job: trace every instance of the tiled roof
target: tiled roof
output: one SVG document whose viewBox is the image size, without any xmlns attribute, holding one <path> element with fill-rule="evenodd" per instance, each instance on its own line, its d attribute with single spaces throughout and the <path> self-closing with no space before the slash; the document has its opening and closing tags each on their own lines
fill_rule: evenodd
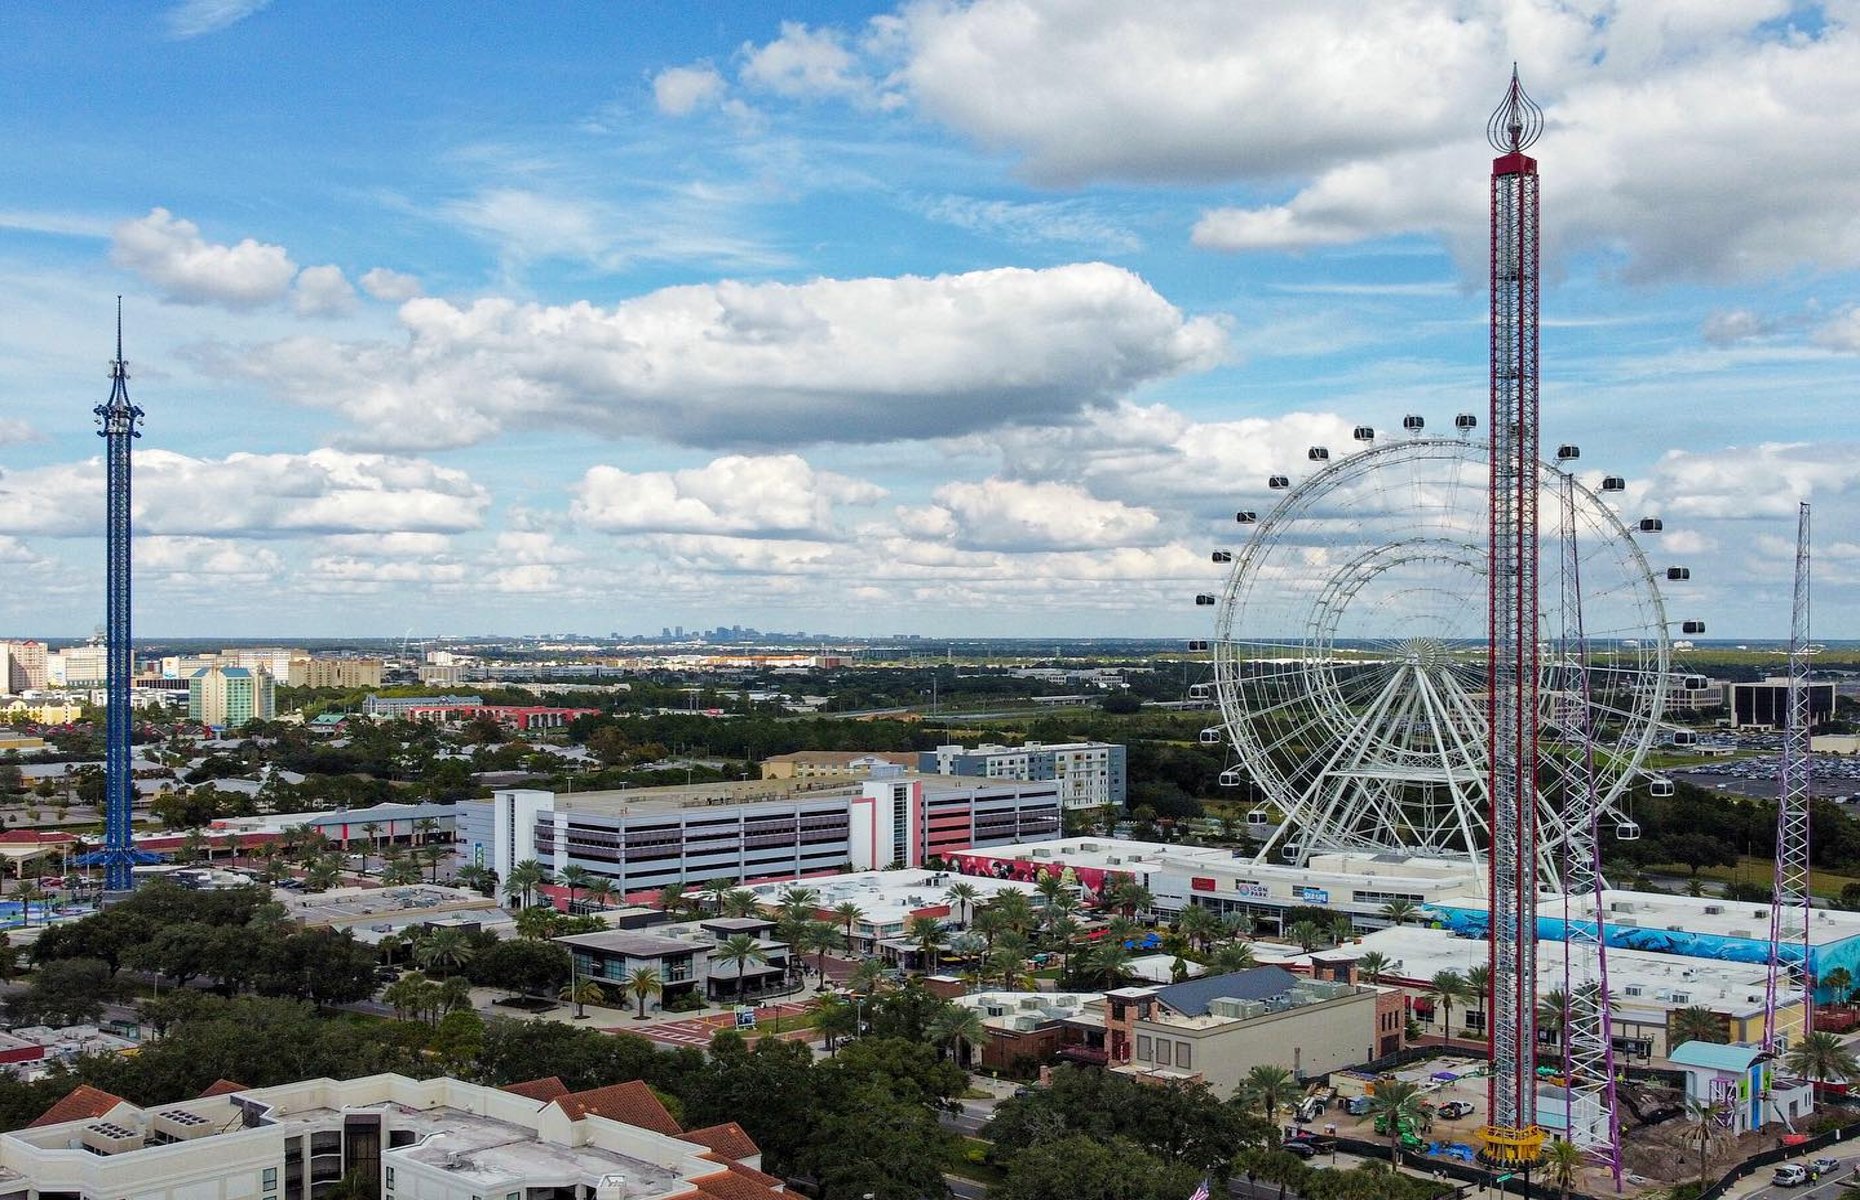
<svg viewBox="0 0 1860 1200">
<path fill-rule="evenodd" d="M 778 1191 L 784 1187 L 783 1181 L 774 1176 L 750 1167 L 742 1163 L 733 1161 L 726 1164 L 728 1169 L 732 1174 Z"/>
<path fill-rule="evenodd" d="M 503 1086 L 501 1090 L 545 1103 L 570 1094 L 570 1090 L 557 1076 L 552 1076 Z"/>
<path fill-rule="evenodd" d="M 200 1093 L 199 1098 L 207 1098 L 228 1095 L 249 1090 L 248 1085 L 222 1078 L 217 1080 Z"/>
<path fill-rule="evenodd" d="M 705 1196 L 720 1200 L 769 1200 L 782 1194 L 770 1186 L 757 1182 L 734 1171 L 725 1171 L 691 1181 Z"/>
<path fill-rule="evenodd" d="M 760 1154 L 759 1147 L 735 1121 L 721 1124 L 687 1132 L 681 1135 L 682 1139 L 704 1146 L 730 1160 L 739 1161 Z"/>
<path fill-rule="evenodd" d="M 80 1084 L 53 1105 L 28 1127 L 50 1126 L 70 1121 L 101 1118 L 124 1100 L 87 1084 Z"/>
<path fill-rule="evenodd" d="M 575 1121 L 589 1115 L 596 1115 L 676 1138 L 682 1132 L 677 1122 L 642 1080 L 633 1081 L 556 1097 L 553 1102 L 560 1107 Z"/>
</svg>

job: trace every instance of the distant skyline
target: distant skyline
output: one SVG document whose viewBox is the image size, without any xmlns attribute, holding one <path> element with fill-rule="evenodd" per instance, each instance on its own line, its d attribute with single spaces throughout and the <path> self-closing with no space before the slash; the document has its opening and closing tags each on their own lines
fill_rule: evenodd
<svg viewBox="0 0 1860 1200">
<path fill-rule="evenodd" d="M 300 0 L 189 0 L 172 5 L 25 3 L 0 7 L 0 50 L 15 119 L 0 127 L 0 295 L 0 634 L 83 637 L 103 619 L 101 458 L 89 410 L 107 396 L 115 295 L 123 293 L 131 397 L 148 412 L 137 458 L 137 636 L 397 637 L 403 629 L 645 632 L 676 624 L 965 637 L 1207 637 L 1214 548 L 1236 545 L 1235 508 L 1269 509 L 1268 473 L 1302 474 L 1311 443 L 1348 451 L 1352 426 L 1485 412 L 1486 121 L 1514 62 L 1545 111 L 1544 443 L 1580 442 L 1585 479 L 1624 475 L 1623 517 L 1662 516 L 1650 561 L 1691 567 L 1668 608 L 1707 620 L 1710 640 L 1785 637 L 1795 501 L 1815 502 L 1815 631 L 1824 640 L 1860 637 L 1860 32 L 1849 0 L 1634 4 L 1597 11 L 1527 0 L 1180 0 L 910 0 L 904 3 L 346 6 Z"/>
</svg>

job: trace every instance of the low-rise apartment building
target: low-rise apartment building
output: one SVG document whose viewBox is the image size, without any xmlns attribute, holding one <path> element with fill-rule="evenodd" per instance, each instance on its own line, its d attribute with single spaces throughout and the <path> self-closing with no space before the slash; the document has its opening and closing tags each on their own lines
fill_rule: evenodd
<svg viewBox="0 0 1860 1200">
<path fill-rule="evenodd" d="M 1052 743 L 1029 742 L 1019 748 L 987 743 L 970 749 L 956 743 L 918 754 L 917 769 L 938 774 L 999 780 L 1053 781 L 1059 784 L 1061 802 L 1067 810 L 1112 807 L 1123 804 L 1127 793 L 1126 749 L 1123 745 L 1096 742 Z"/>
</svg>

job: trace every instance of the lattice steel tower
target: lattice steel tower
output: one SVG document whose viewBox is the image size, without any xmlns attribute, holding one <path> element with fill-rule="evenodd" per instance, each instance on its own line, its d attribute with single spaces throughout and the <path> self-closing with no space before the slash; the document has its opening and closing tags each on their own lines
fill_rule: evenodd
<svg viewBox="0 0 1860 1200">
<path fill-rule="evenodd" d="M 1788 665 L 1786 713 L 1781 757 L 1768 969 L 1766 983 L 1764 1046 L 1775 1054 L 1784 1051 L 1787 1039 L 1777 1026 L 1778 1004 L 1789 985 L 1789 965 L 1793 961 L 1800 970 L 1803 993 L 1803 1034 L 1812 1030 L 1813 984 L 1809 960 L 1810 878 L 1810 724 L 1812 717 L 1809 661 L 1815 649 L 1810 643 L 1810 504 L 1802 501 L 1799 506 Z"/>
<path fill-rule="evenodd" d="M 1491 1053 L 1489 1124 L 1480 1131 L 1483 1158 L 1498 1166 L 1527 1166 L 1538 1158 L 1546 1136 L 1536 1122 L 1535 1065 L 1536 1025 L 1537 797 L 1539 557 L 1538 510 L 1539 376 L 1539 181 L 1536 161 L 1524 153 L 1543 131 L 1543 112 L 1522 90 L 1515 68 L 1508 92 L 1488 123 L 1488 139 L 1498 152 L 1491 173 L 1490 386 L 1490 519 L 1488 569 L 1489 656 L 1487 713 L 1490 744 L 1488 791 L 1491 807 L 1490 899 Z"/>
<path fill-rule="evenodd" d="M 128 891 L 132 885 L 133 844 L 131 834 L 133 787 L 131 768 L 131 681 L 133 662 L 131 635 L 131 449 L 143 411 L 130 402 L 126 386 L 128 375 L 122 351 L 121 296 L 117 302 L 117 348 L 111 364 L 112 391 L 108 402 L 93 409 L 106 445 L 107 535 L 106 676 L 107 693 L 105 795 L 104 887 L 108 891 Z"/>
</svg>

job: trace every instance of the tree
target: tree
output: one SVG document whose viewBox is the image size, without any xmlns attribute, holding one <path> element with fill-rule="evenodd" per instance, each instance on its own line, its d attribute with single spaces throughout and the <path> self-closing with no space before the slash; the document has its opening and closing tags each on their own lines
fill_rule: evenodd
<svg viewBox="0 0 1860 1200">
<path fill-rule="evenodd" d="M 1298 1094 L 1298 1085 L 1291 1071 L 1277 1065 L 1261 1064 L 1251 1068 L 1236 1090 L 1236 1099 L 1243 1101 L 1245 1107 L 1259 1106 L 1268 1124 L 1276 1129 L 1276 1111 Z"/>
<path fill-rule="evenodd" d="M 826 990 L 827 978 L 825 974 L 825 958 L 828 953 L 843 948 L 845 939 L 837 927 L 830 922 L 816 920 L 807 922 L 803 927 L 795 949 L 800 952 L 813 952 L 816 956 L 816 968 L 820 978 L 816 990 Z"/>
<path fill-rule="evenodd" d="M 1190 904 L 1181 911 L 1176 921 L 1176 930 L 1196 948 L 1205 952 L 1209 946 L 1219 923 L 1212 911 L 1198 904 Z"/>
<path fill-rule="evenodd" d="M 740 1000 L 744 995 L 743 980 L 747 965 L 754 963 L 766 963 L 768 959 L 766 951 L 752 934 L 731 934 L 712 950 L 712 957 L 716 962 L 734 964 L 736 968 L 736 995 Z"/>
<path fill-rule="evenodd" d="M 1813 1031 L 1786 1052 L 1784 1063 L 1787 1069 L 1801 1076 L 1823 1082 L 1845 1082 L 1860 1076 L 1860 1064 L 1854 1052 L 1846 1046 L 1837 1034 Z"/>
<path fill-rule="evenodd" d="M 1357 960 L 1357 966 L 1360 976 L 1366 979 L 1372 984 L 1380 984 L 1382 977 L 1401 969 L 1401 962 L 1390 958 L 1378 951 L 1368 951 Z"/>
<path fill-rule="evenodd" d="M 633 969 L 628 976 L 627 989 L 637 1001 L 638 1009 L 635 1020 L 647 1020 L 646 1005 L 650 997 L 663 993 L 663 982 L 659 972 L 655 968 L 644 967 Z"/>
<path fill-rule="evenodd" d="M 363 856 L 362 873 L 368 874 L 368 865 L 367 858 L 369 853 L 379 853 L 379 836 L 383 828 L 378 822 L 370 821 L 362 825 L 362 830 L 369 840 L 369 845 Z"/>
<path fill-rule="evenodd" d="M 1465 973 L 1466 999 L 1476 1005 L 1476 1009 L 1481 1015 L 1480 1030 L 1485 1028 L 1484 1016 L 1491 992 L 1491 974 L 1488 966 L 1481 964 L 1469 968 Z"/>
<path fill-rule="evenodd" d="M 968 1055 L 964 1052 L 978 1049 L 987 1036 L 986 1026 L 977 1009 L 966 1005 L 948 1004 L 932 1024 L 929 1035 L 940 1045 L 948 1047 L 957 1065 L 967 1065 Z"/>
<path fill-rule="evenodd" d="M 576 903 L 580 892 L 588 888 L 594 880 L 593 874 L 585 868 L 571 864 L 558 873 L 557 883 L 566 889 L 567 893 L 566 911 L 572 915 L 576 910 Z"/>
<path fill-rule="evenodd" d="M 965 928 L 980 894 L 975 885 L 964 881 L 958 881 L 947 888 L 944 897 L 955 911 L 959 928 Z"/>
<path fill-rule="evenodd" d="M 1567 1200 L 1585 1160 L 1582 1150 L 1571 1141 L 1559 1138 L 1550 1142 L 1545 1148 L 1543 1165 L 1549 1181 L 1558 1188 L 1561 1200 Z"/>
<path fill-rule="evenodd" d="M 1675 1048 L 1687 1042 L 1697 1041 L 1725 1044 L 1729 1039 L 1725 1020 L 1704 1006 L 1694 1005 L 1671 1011 L 1668 1017 L 1668 1045 Z"/>
<path fill-rule="evenodd" d="M 1132 875 L 1120 873 L 1110 877 L 1101 895 L 1101 902 L 1104 906 L 1117 910 L 1127 917 L 1134 917 L 1137 912 L 1146 911 L 1153 907 L 1154 899 L 1149 889 L 1141 884 Z"/>
<path fill-rule="evenodd" d="M 1103 1142 L 1082 1134 L 1073 1134 L 1034 1145 L 1009 1160 L 1005 1182 L 989 1189 L 991 1200 L 1181 1200 L 1195 1190 L 1201 1177 L 1192 1167 L 1167 1165 L 1136 1143 L 1122 1137 Z"/>
<path fill-rule="evenodd" d="M 846 901 L 837 905 L 832 911 L 833 919 L 843 926 L 847 946 L 849 950 L 853 947 L 854 929 L 857 923 L 865 917 L 864 912 L 856 902 Z"/>
<path fill-rule="evenodd" d="M 1419 1085 L 1410 1081 L 1392 1078 L 1378 1079 L 1370 1098 L 1369 1111 L 1375 1117 L 1378 1128 L 1386 1128 L 1390 1140 L 1392 1165 L 1399 1171 L 1401 1163 L 1401 1142 L 1403 1133 L 1413 1130 L 1423 1123 L 1423 1115 Z"/>
<path fill-rule="evenodd" d="M 746 918 L 756 915 L 760 908 L 760 902 L 753 892 L 747 889 L 735 888 L 726 893 L 721 902 L 724 915 L 735 918 Z"/>
<path fill-rule="evenodd" d="M 1850 1000 L 1853 989 L 1853 976 L 1846 967 L 1834 967 L 1826 972 L 1820 980 L 1821 984 L 1833 992 L 1835 1004 L 1847 1004 Z"/>
<path fill-rule="evenodd" d="M 790 885 L 782 890 L 777 899 L 777 907 L 782 914 L 795 916 L 807 919 L 813 919 L 817 912 L 820 896 L 817 888 L 800 885 Z"/>
<path fill-rule="evenodd" d="M 605 998 L 604 990 L 598 982 L 584 977 L 576 977 L 562 987 L 558 995 L 559 999 L 574 1004 L 576 1009 L 575 1016 L 577 1020 L 585 1018 L 585 1005 L 590 1004 L 601 1004 Z"/>
<path fill-rule="evenodd" d="M 1399 897 L 1389 901 L 1382 906 L 1381 915 L 1395 926 L 1402 926 L 1419 915 L 1419 906 L 1413 902 Z"/>
<path fill-rule="evenodd" d="M 670 884 L 660 890 L 657 897 L 657 904 L 669 917 L 683 914 L 692 903 L 683 886 L 678 884 Z"/>
<path fill-rule="evenodd" d="M 1209 975 L 1229 974 L 1248 969 L 1258 965 L 1251 945 L 1242 941 L 1218 946 L 1208 958 L 1207 965 Z"/>
<path fill-rule="evenodd" d="M 1315 921 L 1297 921 L 1285 930 L 1285 936 L 1297 944 L 1307 953 L 1327 939 L 1327 930 Z"/>
<path fill-rule="evenodd" d="M 931 1108 L 896 1097 L 883 1080 L 867 1080 L 846 1089 L 816 1110 L 820 1115 L 805 1150 L 805 1163 L 820 1182 L 823 1195 L 831 1197 L 871 1197 L 875 1200 L 912 1200 L 948 1194 L 941 1170 L 954 1136 L 942 1129 Z M 842 1055 L 828 1070 L 837 1069 L 848 1060 Z"/>
<path fill-rule="evenodd" d="M 499 939 L 478 951 L 465 966 L 467 976 L 473 983 L 521 994 L 548 995 L 571 970 L 568 953 L 561 946 L 545 941 L 518 938 L 509 940 Z M 520 915 L 535 911 L 544 910 L 521 910 Z"/>
<path fill-rule="evenodd" d="M 430 970 L 435 968 L 444 971 L 465 966 L 474 958 L 475 949 L 462 929 L 442 928 L 431 932 L 424 937 L 416 948 L 414 956 L 422 968 Z"/>
<path fill-rule="evenodd" d="M 96 1021 L 101 1017 L 104 1002 L 113 993 L 108 965 L 98 959 L 72 958 L 43 963 L 35 970 L 28 990 L 7 1000 L 7 1012 L 16 1024 L 50 1024 L 60 1026 Z"/>
<path fill-rule="evenodd" d="M 528 859 L 515 863 L 505 884 L 506 896 L 519 900 L 522 907 L 528 907 L 537 888 L 549 880 L 550 872 L 536 859 Z"/>
<path fill-rule="evenodd" d="M 1093 975 L 1103 983 L 1106 988 L 1115 988 L 1121 985 L 1127 976 L 1131 953 L 1123 942 L 1107 938 L 1099 943 L 1088 956 L 1089 968 Z"/>
<path fill-rule="evenodd" d="M 1453 1037 L 1452 1010 L 1454 1004 L 1465 996 L 1467 991 L 1466 979 L 1459 972 L 1451 970 L 1443 970 L 1435 973 L 1423 991 L 1441 1011 L 1444 1036 Z"/>
<path fill-rule="evenodd" d="M 1686 1135 L 1686 1140 L 1697 1144 L 1699 1152 L 1699 1167 L 1698 1182 L 1701 1189 L 1706 1186 L 1711 1145 L 1718 1138 L 1720 1111 L 1718 1106 L 1689 1099 L 1685 1102 L 1685 1114 L 1692 1124 Z"/>
<path fill-rule="evenodd" d="M 943 940 L 943 931 L 941 922 L 936 917 L 920 916 L 911 919 L 904 932 L 906 940 L 913 943 L 918 952 L 920 970 L 926 973 L 932 972 L 938 964 L 938 953 Z"/>
<path fill-rule="evenodd" d="M 709 899 L 713 915 L 722 915 L 724 898 L 736 885 L 737 881 L 734 876 L 716 876 L 702 884 L 700 891 Z"/>
</svg>

